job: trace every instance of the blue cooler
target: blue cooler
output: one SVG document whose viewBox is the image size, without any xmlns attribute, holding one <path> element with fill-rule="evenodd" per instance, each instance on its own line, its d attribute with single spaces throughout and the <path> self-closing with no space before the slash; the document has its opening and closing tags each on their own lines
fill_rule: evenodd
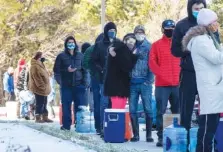
<svg viewBox="0 0 223 152">
<path fill-rule="evenodd" d="M 223 119 L 221 119 L 219 123 L 219 125 L 216 133 L 215 138 L 217 142 L 216 148 L 218 151 L 219 152 L 223 152 L 223 143 L 222 145 L 223 141 Z"/>
<path fill-rule="evenodd" d="M 124 109 L 105 109 L 104 126 L 104 140 L 105 142 L 114 143 L 121 143 L 125 142 L 125 116 L 126 110 Z"/>
</svg>

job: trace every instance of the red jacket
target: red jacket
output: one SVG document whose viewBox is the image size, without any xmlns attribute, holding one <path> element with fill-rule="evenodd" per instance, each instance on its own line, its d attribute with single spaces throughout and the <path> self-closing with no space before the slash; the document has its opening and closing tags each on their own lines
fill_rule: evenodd
<svg viewBox="0 0 223 152">
<path fill-rule="evenodd" d="M 150 52 L 149 59 L 148 63 L 149 67 L 154 74 L 155 76 L 155 85 L 158 86 L 178 86 L 179 84 L 180 64 L 180 59 L 175 57 L 171 54 L 171 39 L 170 39 L 165 36 L 164 35 L 161 39 L 152 44 L 152 47 Z"/>
</svg>

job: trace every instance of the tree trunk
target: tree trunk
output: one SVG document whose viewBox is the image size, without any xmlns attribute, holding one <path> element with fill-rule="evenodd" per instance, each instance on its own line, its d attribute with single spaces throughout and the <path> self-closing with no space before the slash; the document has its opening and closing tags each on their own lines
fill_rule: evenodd
<svg viewBox="0 0 223 152">
<path fill-rule="evenodd" d="M 1 69 L 0 72 L 0 106 L 5 105 L 4 101 L 3 90 L 3 73 Z"/>
</svg>

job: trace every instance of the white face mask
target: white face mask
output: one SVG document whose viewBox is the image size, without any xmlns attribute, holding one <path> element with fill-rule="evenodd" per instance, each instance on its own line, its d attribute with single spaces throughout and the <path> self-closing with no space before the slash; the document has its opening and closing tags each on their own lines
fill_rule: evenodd
<svg viewBox="0 0 223 152">
<path fill-rule="evenodd" d="M 143 34 L 137 34 L 135 35 L 138 42 L 139 40 L 140 42 L 144 40 L 145 39 L 145 35 Z"/>
</svg>

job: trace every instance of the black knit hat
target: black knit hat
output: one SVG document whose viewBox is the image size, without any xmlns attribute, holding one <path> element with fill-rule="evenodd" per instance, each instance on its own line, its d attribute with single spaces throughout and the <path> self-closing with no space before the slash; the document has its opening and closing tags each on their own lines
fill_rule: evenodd
<svg viewBox="0 0 223 152">
<path fill-rule="evenodd" d="M 123 39 L 123 41 L 128 40 L 126 39 L 132 38 L 136 40 L 135 34 L 133 33 L 129 33 L 125 35 Z"/>
<path fill-rule="evenodd" d="M 84 53 L 85 53 L 85 51 L 92 45 L 90 43 L 86 42 L 82 44 L 81 48 L 81 52 Z"/>
</svg>

